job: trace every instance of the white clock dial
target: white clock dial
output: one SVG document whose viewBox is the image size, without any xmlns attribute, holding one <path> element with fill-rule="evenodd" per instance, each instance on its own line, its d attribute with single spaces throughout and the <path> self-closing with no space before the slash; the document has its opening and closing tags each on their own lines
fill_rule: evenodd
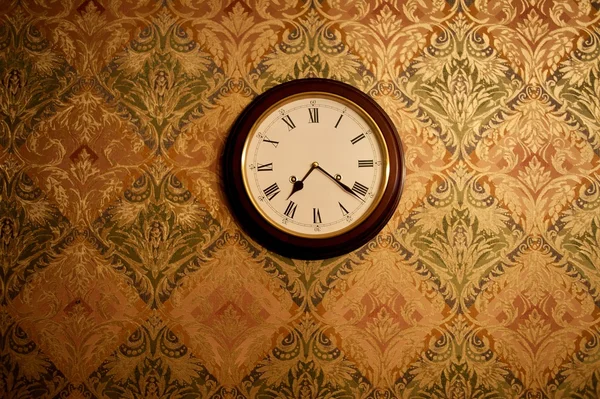
<svg viewBox="0 0 600 399">
<path fill-rule="evenodd" d="M 242 166 L 245 185 L 253 203 L 266 220 L 281 230 L 297 236 L 308 237 L 325 237 L 338 235 L 357 225 L 374 209 L 385 190 L 388 176 L 388 154 L 384 139 L 374 123 L 364 111 L 341 97 L 324 93 L 304 93 L 290 97 L 270 108 L 256 123 L 249 134 L 244 147 Z"/>
</svg>

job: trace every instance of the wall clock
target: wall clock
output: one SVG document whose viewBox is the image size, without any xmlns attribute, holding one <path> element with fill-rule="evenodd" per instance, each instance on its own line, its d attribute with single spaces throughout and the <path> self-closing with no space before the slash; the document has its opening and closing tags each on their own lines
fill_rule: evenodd
<svg viewBox="0 0 600 399">
<path fill-rule="evenodd" d="M 224 186 L 234 214 L 244 230 L 259 243 L 273 251 L 289 257 L 303 259 L 320 259 L 336 256 L 356 249 L 374 237 L 386 224 L 396 209 L 401 194 L 404 178 L 404 167 L 401 143 L 395 128 L 389 117 L 372 98 L 350 85 L 327 79 L 301 79 L 278 85 L 253 100 L 235 122 L 227 141 L 223 158 Z"/>
</svg>

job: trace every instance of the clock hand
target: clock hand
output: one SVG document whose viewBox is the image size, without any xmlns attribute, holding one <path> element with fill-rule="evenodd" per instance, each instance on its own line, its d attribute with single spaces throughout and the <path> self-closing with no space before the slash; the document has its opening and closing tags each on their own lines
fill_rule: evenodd
<svg viewBox="0 0 600 399">
<path fill-rule="evenodd" d="M 293 182 L 293 186 L 291 191 L 286 200 L 290 198 L 294 193 L 300 190 L 304 187 L 303 182 L 314 169 L 319 167 L 319 166 L 318 162 L 312 162 L 311 167 L 301 180 L 297 180 Z"/>
<path fill-rule="evenodd" d="M 320 170 L 333 180 L 335 182 L 345 191 L 359 199 L 360 201 L 364 202 L 364 200 L 349 187 L 345 184 L 340 181 L 326 171 L 317 164 L 316 168 Z"/>
</svg>

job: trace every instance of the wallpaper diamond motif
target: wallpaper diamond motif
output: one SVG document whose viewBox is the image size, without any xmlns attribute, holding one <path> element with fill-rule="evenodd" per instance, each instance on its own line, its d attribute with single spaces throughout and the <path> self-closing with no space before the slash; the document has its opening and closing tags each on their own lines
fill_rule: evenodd
<svg viewBox="0 0 600 399">
<path fill-rule="evenodd" d="M 600 3 L 594 0 L 516 1 L 424 0 L 306 1 L 6 0 L 0 8 L 0 397 L 128 398 L 196 397 L 213 398 L 600 398 Z M 284 258 L 259 246 L 241 231 L 230 213 L 221 183 L 221 156 L 230 126 L 250 100 L 278 83 L 304 77 L 326 77 L 349 83 L 372 96 L 389 113 L 402 139 L 407 167 L 404 192 L 396 213 L 378 236 L 357 251 L 331 260 L 305 261 Z"/>
</svg>

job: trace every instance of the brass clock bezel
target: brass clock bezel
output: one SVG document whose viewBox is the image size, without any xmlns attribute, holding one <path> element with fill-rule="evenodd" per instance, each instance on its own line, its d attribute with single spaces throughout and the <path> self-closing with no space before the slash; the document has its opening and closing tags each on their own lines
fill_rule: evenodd
<svg viewBox="0 0 600 399">
<path fill-rule="evenodd" d="M 265 220 L 275 227 L 290 235 L 314 239 L 319 238 L 330 238 L 344 233 L 350 230 L 359 224 L 371 214 L 376 208 L 382 197 L 389 179 L 389 158 L 388 147 L 381 131 L 370 115 L 355 103 L 345 98 L 338 95 L 321 91 L 314 91 L 310 92 L 300 93 L 285 98 L 274 104 L 258 118 L 247 135 L 242 153 L 241 170 L 244 186 L 253 205 L 261 214 Z M 316 233 L 312 234 L 296 232 L 278 223 L 266 214 L 257 202 L 255 197 L 250 194 L 249 180 L 249 176 L 247 172 L 247 165 L 249 145 L 255 134 L 258 128 L 265 119 L 272 115 L 275 110 L 284 106 L 294 101 L 306 98 L 315 99 L 331 99 L 350 108 L 358 114 L 366 123 L 380 146 L 382 152 L 381 167 L 383 170 L 383 176 L 382 181 L 373 200 L 364 214 L 343 228 L 329 233 Z"/>
</svg>

